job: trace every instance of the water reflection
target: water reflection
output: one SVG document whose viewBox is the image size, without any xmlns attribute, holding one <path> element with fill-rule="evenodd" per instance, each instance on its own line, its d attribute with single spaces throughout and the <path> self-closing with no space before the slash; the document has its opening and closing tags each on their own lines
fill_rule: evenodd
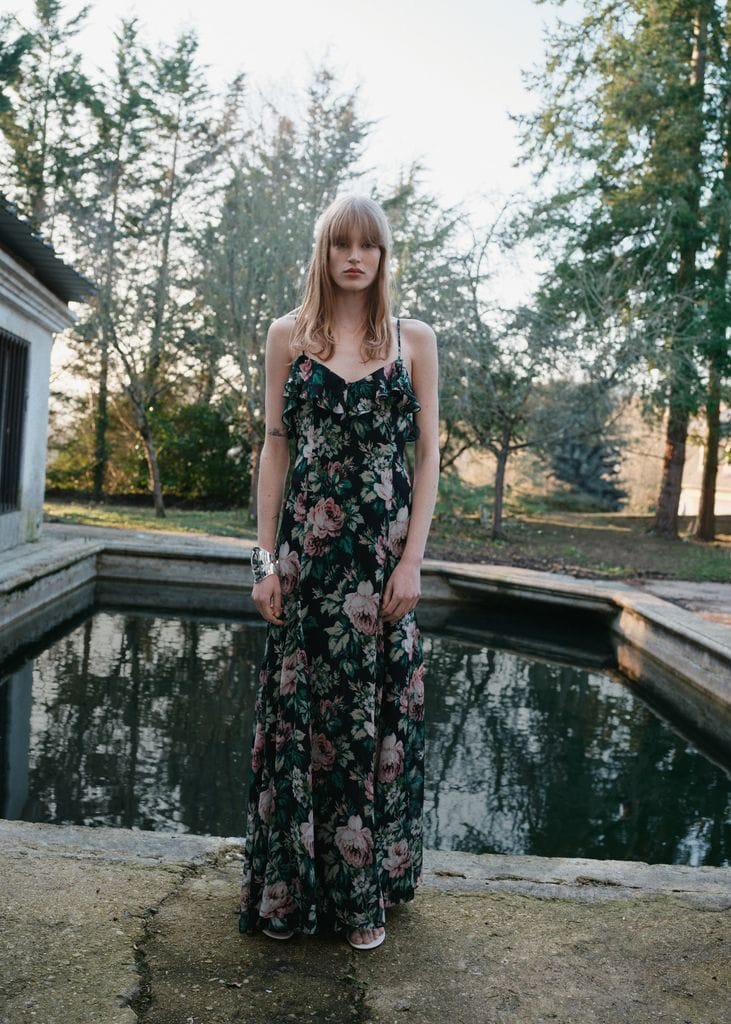
<svg viewBox="0 0 731 1024">
<path fill-rule="evenodd" d="M 630 689 L 601 672 L 548 663 L 442 635 L 424 637 L 428 674 L 426 840 L 432 848 L 627 859 L 694 864 L 729 864 L 731 854 L 728 823 L 731 791 L 729 776 L 652 713 Z M 258 624 L 99 612 L 3 679 L 0 688 L 0 802 L 3 817 L 229 835 L 242 834 L 252 705 L 264 632 Z"/>
<path fill-rule="evenodd" d="M 654 714 L 630 688 L 602 673 L 528 659 L 500 650 L 466 646 L 463 640 L 428 637 L 429 678 L 440 683 L 429 691 L 429 773 L 427 846 L 475 852 L 528 853 L 694 864 L 728 864 L 731 851 L 729 828 L 731 785 L 728 775 Z"/>
</svg>

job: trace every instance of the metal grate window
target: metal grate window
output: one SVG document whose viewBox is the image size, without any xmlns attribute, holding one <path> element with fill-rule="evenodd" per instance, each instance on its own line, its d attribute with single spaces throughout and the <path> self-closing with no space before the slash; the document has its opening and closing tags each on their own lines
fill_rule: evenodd
<svg viewBox="0 0 731 1024">
<path fill-rule="evenodd" d="M 28 352 L 28 342 L 0 328 L 0 514 L 18 509 L 26 400 L 26 387 Z"/>
</svg>

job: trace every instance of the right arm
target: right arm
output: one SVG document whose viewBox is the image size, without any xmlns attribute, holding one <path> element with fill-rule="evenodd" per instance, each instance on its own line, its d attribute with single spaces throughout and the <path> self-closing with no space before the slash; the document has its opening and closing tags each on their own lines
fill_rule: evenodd
<svg viewBox="0 0 731 1024">
<path fill-rule="evenodd" d="M 273 322 L 267 334 L 265 368 L 265 438 L 260 455 L 257 497 L 257 545 L 277 555 L 274 550 L 289 461 L 289 447 L 287 431 L 282 419 L 284 404 L 284 387 L 290 370 L 291 360 L 289 341 L 294 324 L 294 318 L 286 316 Z M 274 573 L 253 586 L 252 597 L 261 615 L 268 621 L 278 625 L 282 624 L 281 589 L 278 575 Z"/>
</svg>

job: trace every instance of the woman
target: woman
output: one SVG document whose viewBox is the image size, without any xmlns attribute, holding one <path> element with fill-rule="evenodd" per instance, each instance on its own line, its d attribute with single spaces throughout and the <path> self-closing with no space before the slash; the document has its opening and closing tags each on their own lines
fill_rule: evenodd
<svg viewBox="0 0 731 1024">
<path fill-rule="evenodd" d="M 367 197 L 349 196 L 334 201 L 319 220 L 302 306 L 271 324 L 266 347 L 266 437 L 261 456 L 258 495 L 258 546 L 252 553 L 255 605 L 269 624 L 255 712 L 249 820 L 241 894 L 240 931 L 253 931 L 258 925 L 273 939 L 334 928 L 358 950 L 373 949 L 385 939 L 385 908 L 412 899 L 421 871 L 424 736 L 422 651 L 414 610 L 420 595 L 420 570 L 438 484 L 437 349 L 433 330 L 418 320 L 394 320 L 390 314 L 389 264 L 390 232 L 383 209 Z M 283 509 L 284 484 L 289 464 L 288 436 L 296 438 L 296 460 Z M 404 455 L 404 442 L 415 439 L 413 496 Z"/>
</svg>

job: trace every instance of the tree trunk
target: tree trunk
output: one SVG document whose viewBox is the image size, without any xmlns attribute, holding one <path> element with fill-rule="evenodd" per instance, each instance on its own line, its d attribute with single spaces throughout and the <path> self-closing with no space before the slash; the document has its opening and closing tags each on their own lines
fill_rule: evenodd
<svg viewBox="0 0 731 1024">
<path fill-rule="evenodd" d="M 121 173 L 120 167 L 122 139 L 121 132 L 117 140 L 114 157 L 114 182 L 112 194 L 112 205 L 109 232 L 106 245 L 104 286 L 99 300 L 101 357 L 99 387 L 95 427 L 95 452 L 93 490 L 94 499 L 99 501 L 103 500 L 109 455 L 107 439 L 109 425 L 108 402 L 109 351 L 115 339 L 115 326 L 112 313 L 113 305 L 114 274 Z"/>
<path fill-rule="evenodd" d="M 731 73 L 727 69 L 725 84 L 725 110 L 723 168 L 719 209 L 718 238 L 711 271 L 711 293 L 709 299 L 710 322 L 709 327 L 711 334 L 708 359 L 708 386 L 706 402 L 707 432 L 706 436 L 699 512 L 694 535 L 698 540 L 711 541 L 715 539 L 715 499 L 720 433 L 720 407 L 722 378 L 727 357 L 727 334 L 730 323 L 728 293 L 729 252 L 731 239 L 731 226 L 729 222 L 728 207 L 731 200 L 731 80 Z M 725 50 L 727 62 L 731 53 L 731 3 L 726 3 Z"/>
<path fill-rule="evenodd" d="M 693 307 L 692 299 L 696 278 L 696 264 L 700 233 L 700 176 L 702 149 L 704 138 L 703 110 L 706 58 L 708 11 L 705 4 L 696 9 L 693 19 L 693 44 L 690 65 L 691 107 L 685 112 L 693 125 L 687 137 L 690 179 L 683 197 L 693 215 L 692 222 L 687 225 L 681 244 L 678 268 L 675 278 L 675 292 L 679 301 L 675 334 L 672 341 L 675 357 L 671 372 L 668 420 L 662 478 L 653 530 L 658 536 L 677 538 L 678 512 L 689 415 L 689 397 L 684 376 L 684 366 L 692 333 Z"/>
<path fill-rule="evenodd" d="M 140 434 L 144 445 L 148 469 L 149 479 L 153 495 L 156 517 L 163 519 L 166 515 L 156 448 L 149 424 L 145 420 L 140 427 Z"/>
<path fill-rule="evenodd" d="M 655 534 L 672 539 L 677 538 L 678 522 L 678 511 L 684 461 L 689 414 L 683 403 L 677 401 L 677 395 L 671 394 L 670 406 L 666 433 L 663 466 L 663 474 L 657 509 L 652 529 Z"/>
<path fill-rule="evenodd" d="M 105 487 L 108 456 L 107 438 L 108 426 L 108 382 L 109 348 L 108 343 L 102 330 L 101 345 L 101 355 L 99 389 L 95 419 L 95 445 L 93 479 L 93 499 L 99 502 L 103 500 Z"/>
<path fill-rule="evenodd" d="M 493 517 L 492 522 L 491 539 L 505 539 L 502 524 L 504 489 L 506 468 L 509 452 L 510 431 L 507 431 L 507 439 L 504 432 L 501 446 L 496 455 L 497 461 L 494 489 Z"/>
<path fill-rule="evenodd" d="M 699 512 L 694 535 L 699 540 L 712 541 L 715 536 L 715 495 L 718 464 L 718 452 L 720 436 L 721 373 L 712 355 L 709 362 L 709 380 L 706 404 L 707 431 L 705 448 Z"/>
<path fill-rule="evenodd" d="M 251 518 L 255 524 L 258 520 L 258 510 L 257 497 L 261 446 L 258 438 L 252 440 L 250 460 L 250 489 L 249 506 L 248 510 Z"/>
</svg>

